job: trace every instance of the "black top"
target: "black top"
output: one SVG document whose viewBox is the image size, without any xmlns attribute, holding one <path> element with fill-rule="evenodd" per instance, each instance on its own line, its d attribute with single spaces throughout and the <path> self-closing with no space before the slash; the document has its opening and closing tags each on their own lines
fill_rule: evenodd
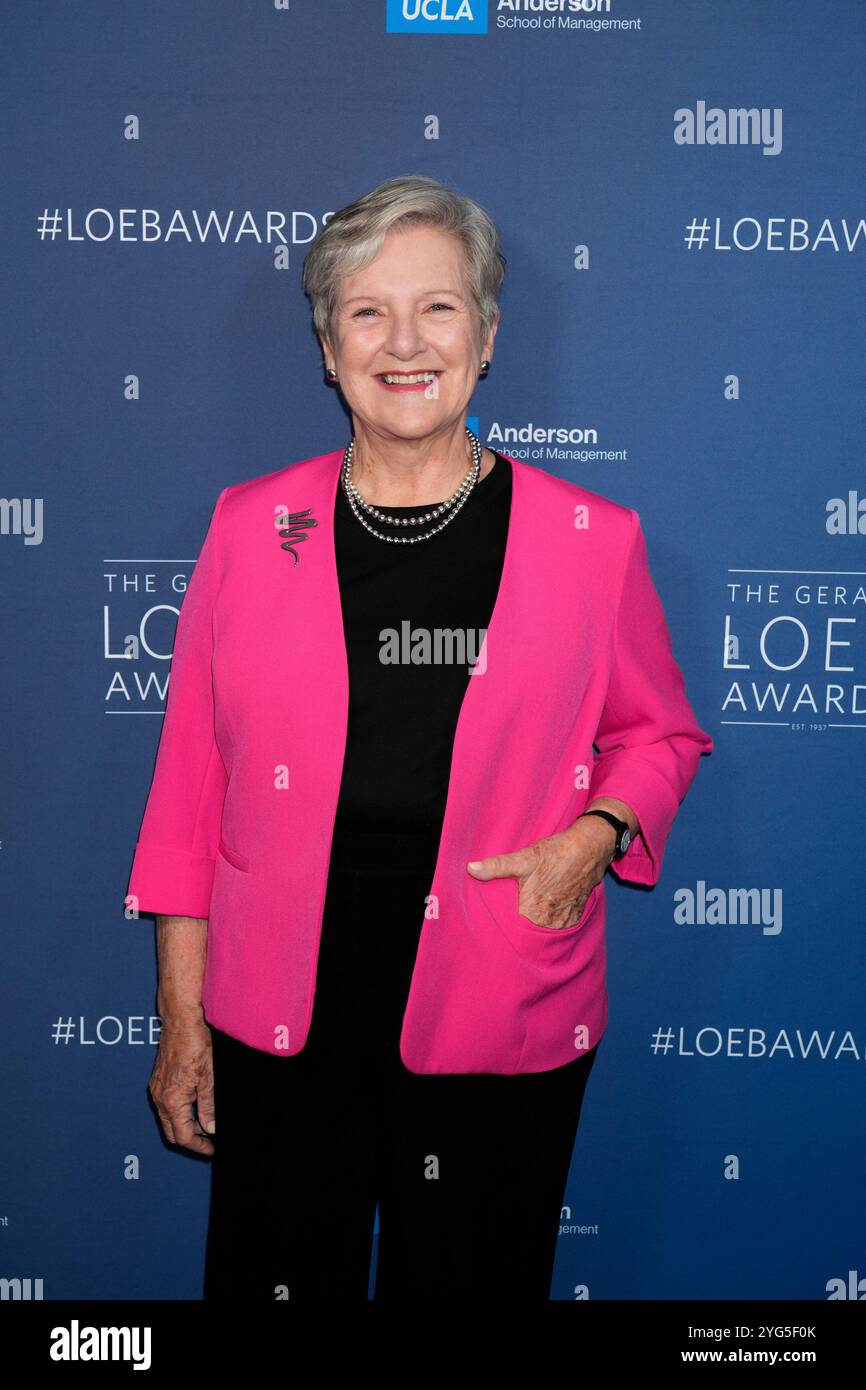
<svg viewBox="0 0 866 1390">
<path fill-rule="evenodd" d="M 370 534 L 354 516 L 339 481 L 335 507 L 335 544 L 349 672 L 349 712 L 347 738 L 335 830 L 432 833 L 440 831 L 447 797 L 454 735 L 464 695 L 471 676 L 499 588 L 511 507 L 512 467 L 499 453 L 489 473 L 477 484 L 457 516 L 430 539 L 411 545 L 387 543 Z M 397 528 L 361 512 L 383 534 L 425 534 L 436 522 Z M 421 516 L 433 506 L 390 507 L 383 504 L 381 511 L 402 516 Z M 418 629 L 427 630 L 427 652 L 419 643 Z M 448 639 L 447 628 L 464 641 Z M 423 660 L 404 660 L 413 651 Z M 387 629 L 396 631 L 389 647 Z"/>
</svg>

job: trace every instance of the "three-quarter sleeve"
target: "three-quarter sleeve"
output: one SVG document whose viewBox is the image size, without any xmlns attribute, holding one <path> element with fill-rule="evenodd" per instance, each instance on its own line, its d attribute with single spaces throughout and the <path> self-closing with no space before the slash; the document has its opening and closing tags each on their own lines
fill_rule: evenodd
<svg viewBox="0 0 866 1390">
<path fill-rule="evenodd" d="M 212 671 L 214 602 L 220 580 L 219 523 L 227 488 L 221 492 L 213 510 L 207 533 L 183 599 L 176 629 L 165 713 L 152 781 L 134 854 L 128 892 L 139 912 L 207 918 L 228 777 L 215 739 Z"/>
<path fill-rule="evenodd" d="M 589 800 L 604 796 L 618 798 L 632 808 L 640 821 L 640 834 L 634 837 L 625 855 L 610 865 L 620 879 L 650 885 L 658 882 L 666 841 L 679 807 L 695 775 L 700 755 L 713 752 L 713 740 L 698 724 L 687 698 L 683 673 L 675 660 L 664 610 L 651 575 L 646 545 L 638 512 L 631 510 L 632 529 L 613 629 L 609 687 L 594 741 L 599 751 L 594 758 Z"/>
</svg>

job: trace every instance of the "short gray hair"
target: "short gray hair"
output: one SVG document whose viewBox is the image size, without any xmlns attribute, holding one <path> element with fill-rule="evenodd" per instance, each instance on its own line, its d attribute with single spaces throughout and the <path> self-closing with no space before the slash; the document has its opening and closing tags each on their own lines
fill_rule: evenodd
<svg viewBox="0 0 866 1390">
<path fill-rule="evenodd" d="M 304 260 L 303 287 L 311 301 L 314 327 L 320 338 L 331 340 L 333 318 L 338 302 L 341 279 L 366 267 L 378 254 L 388 231 L 397 226 L 421 225 L 436 226 L 457 236 L 463 244 L 468 281 L 480 315 L 482 340 L 494 322 L 507 263 L 493 218 L 476 202 L 426 175 L 408 175 L 389 179 L 334 214 L 318 234 Z"/>
</svg>

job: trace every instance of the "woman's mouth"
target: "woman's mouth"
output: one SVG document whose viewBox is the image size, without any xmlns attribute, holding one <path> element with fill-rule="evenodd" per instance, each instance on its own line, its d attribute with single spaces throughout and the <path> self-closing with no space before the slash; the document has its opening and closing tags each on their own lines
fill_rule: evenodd
<svg viewBox="0 0 866 1390">
<path fill-rule="evenodd" d="M 387 372 L 378 374 L 376 378 L 385 389 L 392 391 L 426 391 L 436 382 L 441 372 L 436 370 L 422 372 L 408 373 Z"/>
</svg>

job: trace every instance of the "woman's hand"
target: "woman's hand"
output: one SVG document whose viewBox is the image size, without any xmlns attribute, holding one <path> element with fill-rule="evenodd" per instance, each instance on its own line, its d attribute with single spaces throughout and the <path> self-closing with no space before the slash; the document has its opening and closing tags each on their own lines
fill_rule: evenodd
<svg viewBox="0 0 866 1390">
<path fill-rule="evenodd" d="M 148 1088 L 157 1110 L 166 1140 L 200 1154 L 213 1155 L 214 1147 L 203 1130 L 215 1131 L 213 1063 L 210 1029 L 203 1020 L 187 1020 L 174 1024 L 164 1020 L 157 1053 Z"/>
<path fill-rule="evenodd" d="M 466 866 L 476 879 L 485 880 L 515 876 L 519 882 L 518 912 L 536 925 L 560 929 L 577 924 L 592 890 L 602 879 L 615 851 L 616 834 L 612 826 L 601 818 L 593 816 L 579 819 L 565 831 L 543 838 L 520 850 L 471 862 Z"/>
</svg>

